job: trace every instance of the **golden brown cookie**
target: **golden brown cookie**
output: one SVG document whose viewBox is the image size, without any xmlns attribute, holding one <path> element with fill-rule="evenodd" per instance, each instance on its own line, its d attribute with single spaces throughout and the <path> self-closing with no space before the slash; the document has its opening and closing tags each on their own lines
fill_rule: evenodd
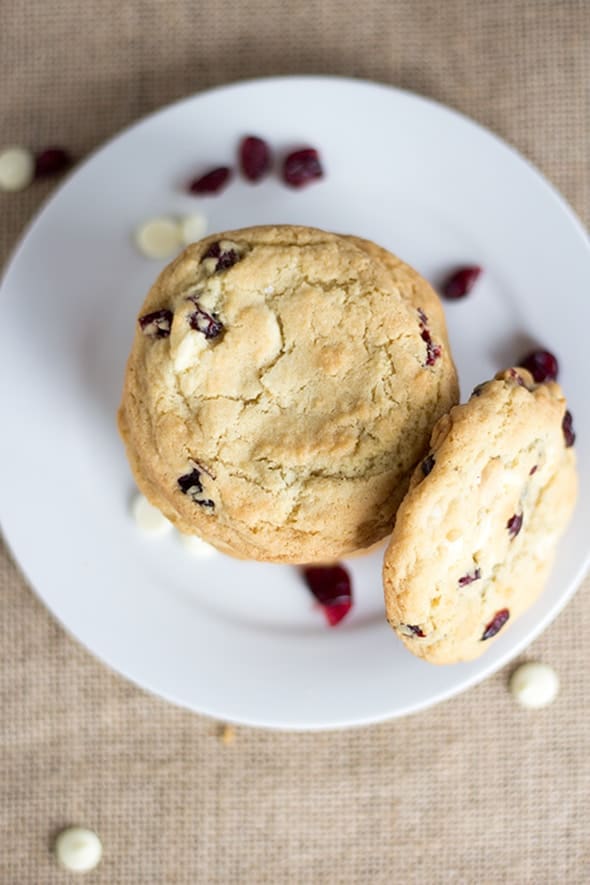
<svg viewBox="0 0 590 885">
<path fill-rule="evenodd" d="M 215 235 L 188 247 L 158 278 L 142 307 L 127 370 L 118 422 L 139 488 L 183 532 L 197 534 L 226 551 L 254 559 L 299 563 L 331 560 L 381 540 L 389 532 L 415 464 L 425 453 L 433 423 L 457 401 L 457 380 L 448 345 L 442 308 L 434 291 L 414 270 L 372 243 L 304 227 L 281 226 L 252 228 Z"/>
<path fill-rule="evenodd" d="M 574 452 L 566 418 L 566 402 L 557 383 L 536 384 L 527 370 L 519 368 L 500 373 L 494 380 L 478 386 L 467 404 L 457 406 L 439 420 L 433 431 L 430 451 L 413 475 L 409 492 L 399 508 L 394 531 L 384 558 L 384 587 L 388 620 L 409 650 L 434 663 L 449 663 L 478 657 L 498 634 L 531 604 L 541 592 L 551 566 L 557 542 L 566 527 L 575 503 L 577 484 Z"/>
</svg>

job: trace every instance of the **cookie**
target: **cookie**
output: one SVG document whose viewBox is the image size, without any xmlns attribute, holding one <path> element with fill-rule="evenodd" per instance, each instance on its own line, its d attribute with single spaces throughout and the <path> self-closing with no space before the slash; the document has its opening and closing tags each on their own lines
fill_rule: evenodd
<svg viewBox="0 0 590 885">
<path fill-rule="evenodd" d="M 188 247 L 157 279 L 141 310 L 125 379 L 118 423 L 139 488 L 183 533 L 195 534 L 233 555 L 262 560 L 299 563 L 330 561 L 375 543 L 388 534 L 416 463 L 425 454 L 433 423 L 457 401 L 458 389 L 440 301 L 430 285 L 408 266 L 373 243 L 303 227 L 268 226 L 217 234 Z"/>
<path fill-rule="evenodd" d="M 395 527 L 384 560 L 383 578 L 388 621 L 411 652 L 434 663 L 450 663 L 475 658 L 489 647 L 494 637 L 532 604 L 543 588 L 554 557 L 556 545 L 571 516 L 576 497 L 577 481 L 571 434 L 567 434 L 566 402 L 557 383 L 536 384 L 528 371 L 517 367 L 498 374 L 495 379 L 477 387 L 468 403 L 455 407 L 439 420 L 433 431 L 430 451 L 415 471 L 406 497 L 398 510 Z"/>
</svg>

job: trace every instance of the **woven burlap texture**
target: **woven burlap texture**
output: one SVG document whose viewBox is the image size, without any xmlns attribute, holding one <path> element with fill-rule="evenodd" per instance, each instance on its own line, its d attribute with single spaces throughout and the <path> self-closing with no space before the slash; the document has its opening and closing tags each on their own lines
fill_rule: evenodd
<svg viewBox="0 0 590 885">
<path fill-rule="evenodd" d="M 521 659 L 540 658 L 558 668 L 563 691 L 552 708 L 530 714 L 516 707 L 505 689 L 511 666 L 464 695 L 420 715 L 372 728 L 316 735 L 268 733 L 238 727 L 232 744 L 219 740 L 218 724 L 154 699 L 107 670 L 65 634 L 30 591 L 5 552 L 0 560 L 1 743 L 0 878 L 2 885 L 57 885 L 71 880 L 53 861 L 49 848 L 57 830 L 74 821 L 96 828 L 104 841 L 104 862 L 85 882 L 133 885 L 224 883 L 580 883 L 589 881 L 590 696 L 588 580 L 561 616 Z M 20 4 L 4 0 L 0 33 L 1 143 L 65 144 L 81 157 L 126 124 L 172 99 L 234 79 L 283 73 L 331 73 L 375 79 L 432 96 L 468 114 L 509 140 L 545 172 L 588 224 L 590 217 L 590 7 L 584 1 L 454 0 L 450 2 L 321 0 L 317 2 L 145 0 L 141 2 L 38 0 Z M 24 226 L 51 188 L 50 182 L 16 195 L 0 195 L 0 259 L 5 260 Z"/>
</svg>

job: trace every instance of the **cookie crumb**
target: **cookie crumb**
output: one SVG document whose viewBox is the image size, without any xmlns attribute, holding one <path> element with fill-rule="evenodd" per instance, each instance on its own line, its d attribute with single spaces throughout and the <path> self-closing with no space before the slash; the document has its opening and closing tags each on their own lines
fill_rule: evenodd
<svg viewBox="0 0 590 885">
<path fill-rule="evenodd" d="M 234 726 L 227 724 L 222 724 L 219 729 L 218 734 L 219 739 L 225 746 L 232 744 L 235 740 L 236 734 Z"/>
</svg>

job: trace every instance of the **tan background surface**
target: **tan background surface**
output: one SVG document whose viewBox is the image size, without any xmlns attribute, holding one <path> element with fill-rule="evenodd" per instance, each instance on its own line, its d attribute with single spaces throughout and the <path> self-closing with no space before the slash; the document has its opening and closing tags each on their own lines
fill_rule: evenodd
<svg viewBox="0 0 590 885">
<path fill-rule="evenodd" d="M 557 667 L 564 687 L 554 707 L 533 714 L 518 710 L 505 689 L 510 667 L 458 699 L 404 721 L 348 732 L 318 735 L 289 735 L 238 728 L 233 745 L 219 741 L 216 723 L 152 699 L 99 665 L 60 629 L 28 589 L 5 553 L 0 563 L 1 744 L 0 881 L 4 885 L 53 885 L 73 878 L 56 868 L 48 848 L 57 829 L 74 821 L 96 828 L 105 843 L 104 864 L 84 880 L 90 883 L 406 883 L 580 883 L 590 881 L 588 806 L 590 797 L 590 582 L 524 658 L 541 658 Z M 315 4 L 290 0 L 147 0 L 143 2 L 65 0 L 2 0 L 0 39 L 0 143 L 65 144 L 81 156 L 129 122 L 179 96 L 237 78 L 279 73 L 324 72 L 373 78 L 430 95 L 470 115 L 508 139 L 545 171 L 588 225 L 590 218 L 590 4 L 582 2 L 452 0 L 447 2 L 321 0 Z M 49 183 L 18 195 L 0 195 L 0 258 L 4 261 L 24 225 L 50 189 Z"/>
</svg>

